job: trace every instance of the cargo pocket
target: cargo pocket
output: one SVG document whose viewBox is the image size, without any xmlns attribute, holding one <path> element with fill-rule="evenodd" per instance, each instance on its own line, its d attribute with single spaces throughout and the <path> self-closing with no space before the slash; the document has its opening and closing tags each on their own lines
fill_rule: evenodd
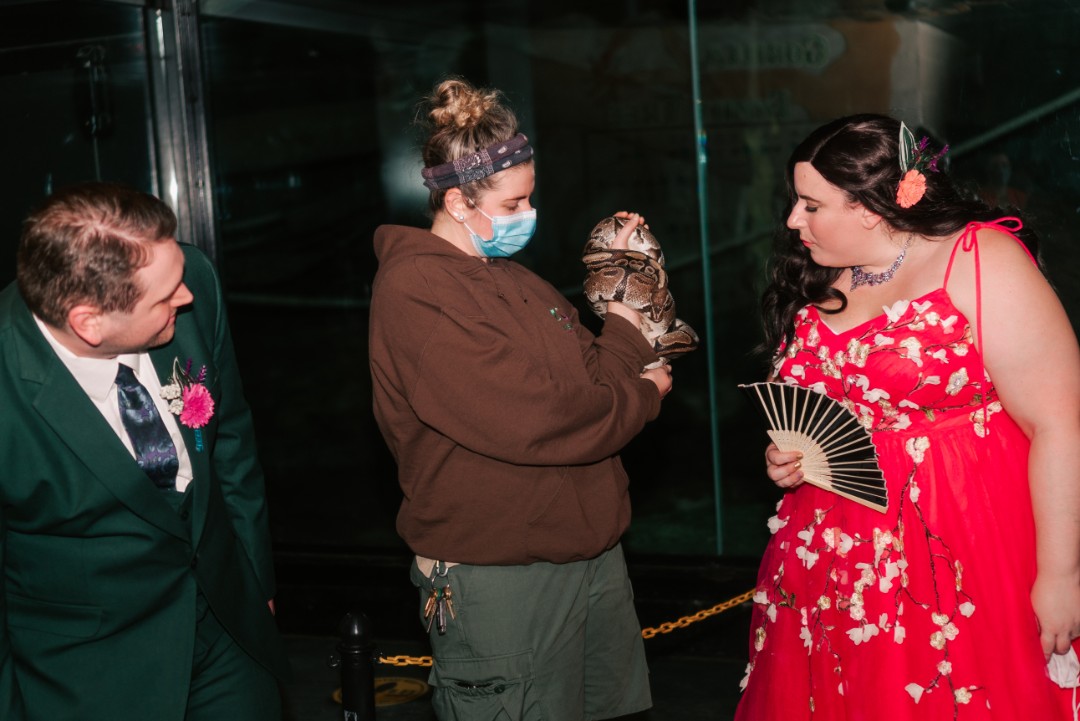
<svg viewBox="0 0 1080 721">
<path fill-rule="evenodd" d="M 444 721 L 543 721 L 546 717 L 543 711 L 540 696 L 533 682 L 532 650 L 519 653 L 481 658 L 439 659 L 433 667 L 431 681 L 435 688 L 433 702 L 438 718 Z"/>
</svg>

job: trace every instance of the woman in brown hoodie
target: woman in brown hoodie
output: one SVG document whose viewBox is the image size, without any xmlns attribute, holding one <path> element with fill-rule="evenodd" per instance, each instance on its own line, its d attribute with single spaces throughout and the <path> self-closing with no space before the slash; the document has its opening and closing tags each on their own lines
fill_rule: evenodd
<svg viewBox="0 0 1080 721">
<path fill-rule="evenodd" d="M 619 540 L 630 520 L 628 479 L 617 454 L 655 416 L 672 383 L 667 366 L 641 373 L 657 357 L 639 331 L 636 311 L 611 302 L 603 331 L 597 338 L 580 324 L 574 306 L 548 283 L 507 257 L 529 242 L 537 218 L 529 202 L 535 180 L 531 148 L 500 93 L 453 79 L 441 83 L 429 100 L 432 132 L 424 147 L 424 183 L 430 190 L 431 230 L 383 225 L 374 235 L 379 264 L 371 306 L 370 355 L 376 420 L 397 462 L 404 498 L 396 525 L 417 558 L 412 570 L 435 659 L 432 677 L 435 710 L 441 719 L 585 719 L 612 718 L 651 706 L 641 635 Z M 627 221 L 615 244 L 621 248 L 642 217 L 624 212 Z"/>
</svg>

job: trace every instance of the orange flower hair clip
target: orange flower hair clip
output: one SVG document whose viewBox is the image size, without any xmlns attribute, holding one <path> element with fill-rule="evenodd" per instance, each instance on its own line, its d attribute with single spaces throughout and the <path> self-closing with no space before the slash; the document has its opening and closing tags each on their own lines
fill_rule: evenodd
<svg viewBox="0 0 1080 721">
<path fill-rule="evenodd" d="M 896 202 L 903 208 L 910 208 L 921 200 L 926 191 L 926 178 L 924 172 L 929 171 L 938 172 L 937 164 L 944 156 L 950 147 L 946 144 L 938 153 L 931 153 L 929 147 L 929 138 L 925 136 L 916 144 L 913 135 L 905 123 L 901 122 L 899 141 L 899 163 L 903 175 L 897 189 Z"/>
</svg>

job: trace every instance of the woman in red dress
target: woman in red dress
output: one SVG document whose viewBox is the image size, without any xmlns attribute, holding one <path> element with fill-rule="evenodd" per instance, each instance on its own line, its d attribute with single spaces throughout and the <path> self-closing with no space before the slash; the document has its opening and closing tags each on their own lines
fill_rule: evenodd
<svg viewBox="0 0 1080 721">
<path fill-rule="evenodd" d="M 841 402 L 871 434 L 885 480 L 889 506 L 882 512 L 804 482 L 799 454 L 767 448 L 767 474 L 785 493 L 769 523 L 772 534 L 759 573 L 744 694 L 736 718 L 745 721 L 817 719 L 1073 719 L 1078 667 L 1070 645 L 1080 633 L 1080 352 L 1068 317 L 1020 236 L 1021 221 L 961 196 L 938 165 L 944 153 L 914 139 L 899 121 L 875 114 L 837 119 L 815 131 L 794 151 L 787 168 L 791 207 L 764 300 L 766 341 L 775 354 L 771 380 L 808 387 Z"/>
</svg>

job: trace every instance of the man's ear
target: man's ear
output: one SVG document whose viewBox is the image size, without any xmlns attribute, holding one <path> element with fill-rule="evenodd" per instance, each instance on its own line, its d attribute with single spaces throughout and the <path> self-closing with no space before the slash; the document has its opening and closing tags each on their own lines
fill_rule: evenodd
<svg viewBox="0 0 1080 721">
<path fill-rule="evenodd" d="M 86 304 L 81 304 L 74 307 L 68 312 L 67 321 L 70 331 L 87 344 L 93 347 L 99 347 L 103 340 L 103 331 L 104 315 L 100 308 Z"/>
</svg>

